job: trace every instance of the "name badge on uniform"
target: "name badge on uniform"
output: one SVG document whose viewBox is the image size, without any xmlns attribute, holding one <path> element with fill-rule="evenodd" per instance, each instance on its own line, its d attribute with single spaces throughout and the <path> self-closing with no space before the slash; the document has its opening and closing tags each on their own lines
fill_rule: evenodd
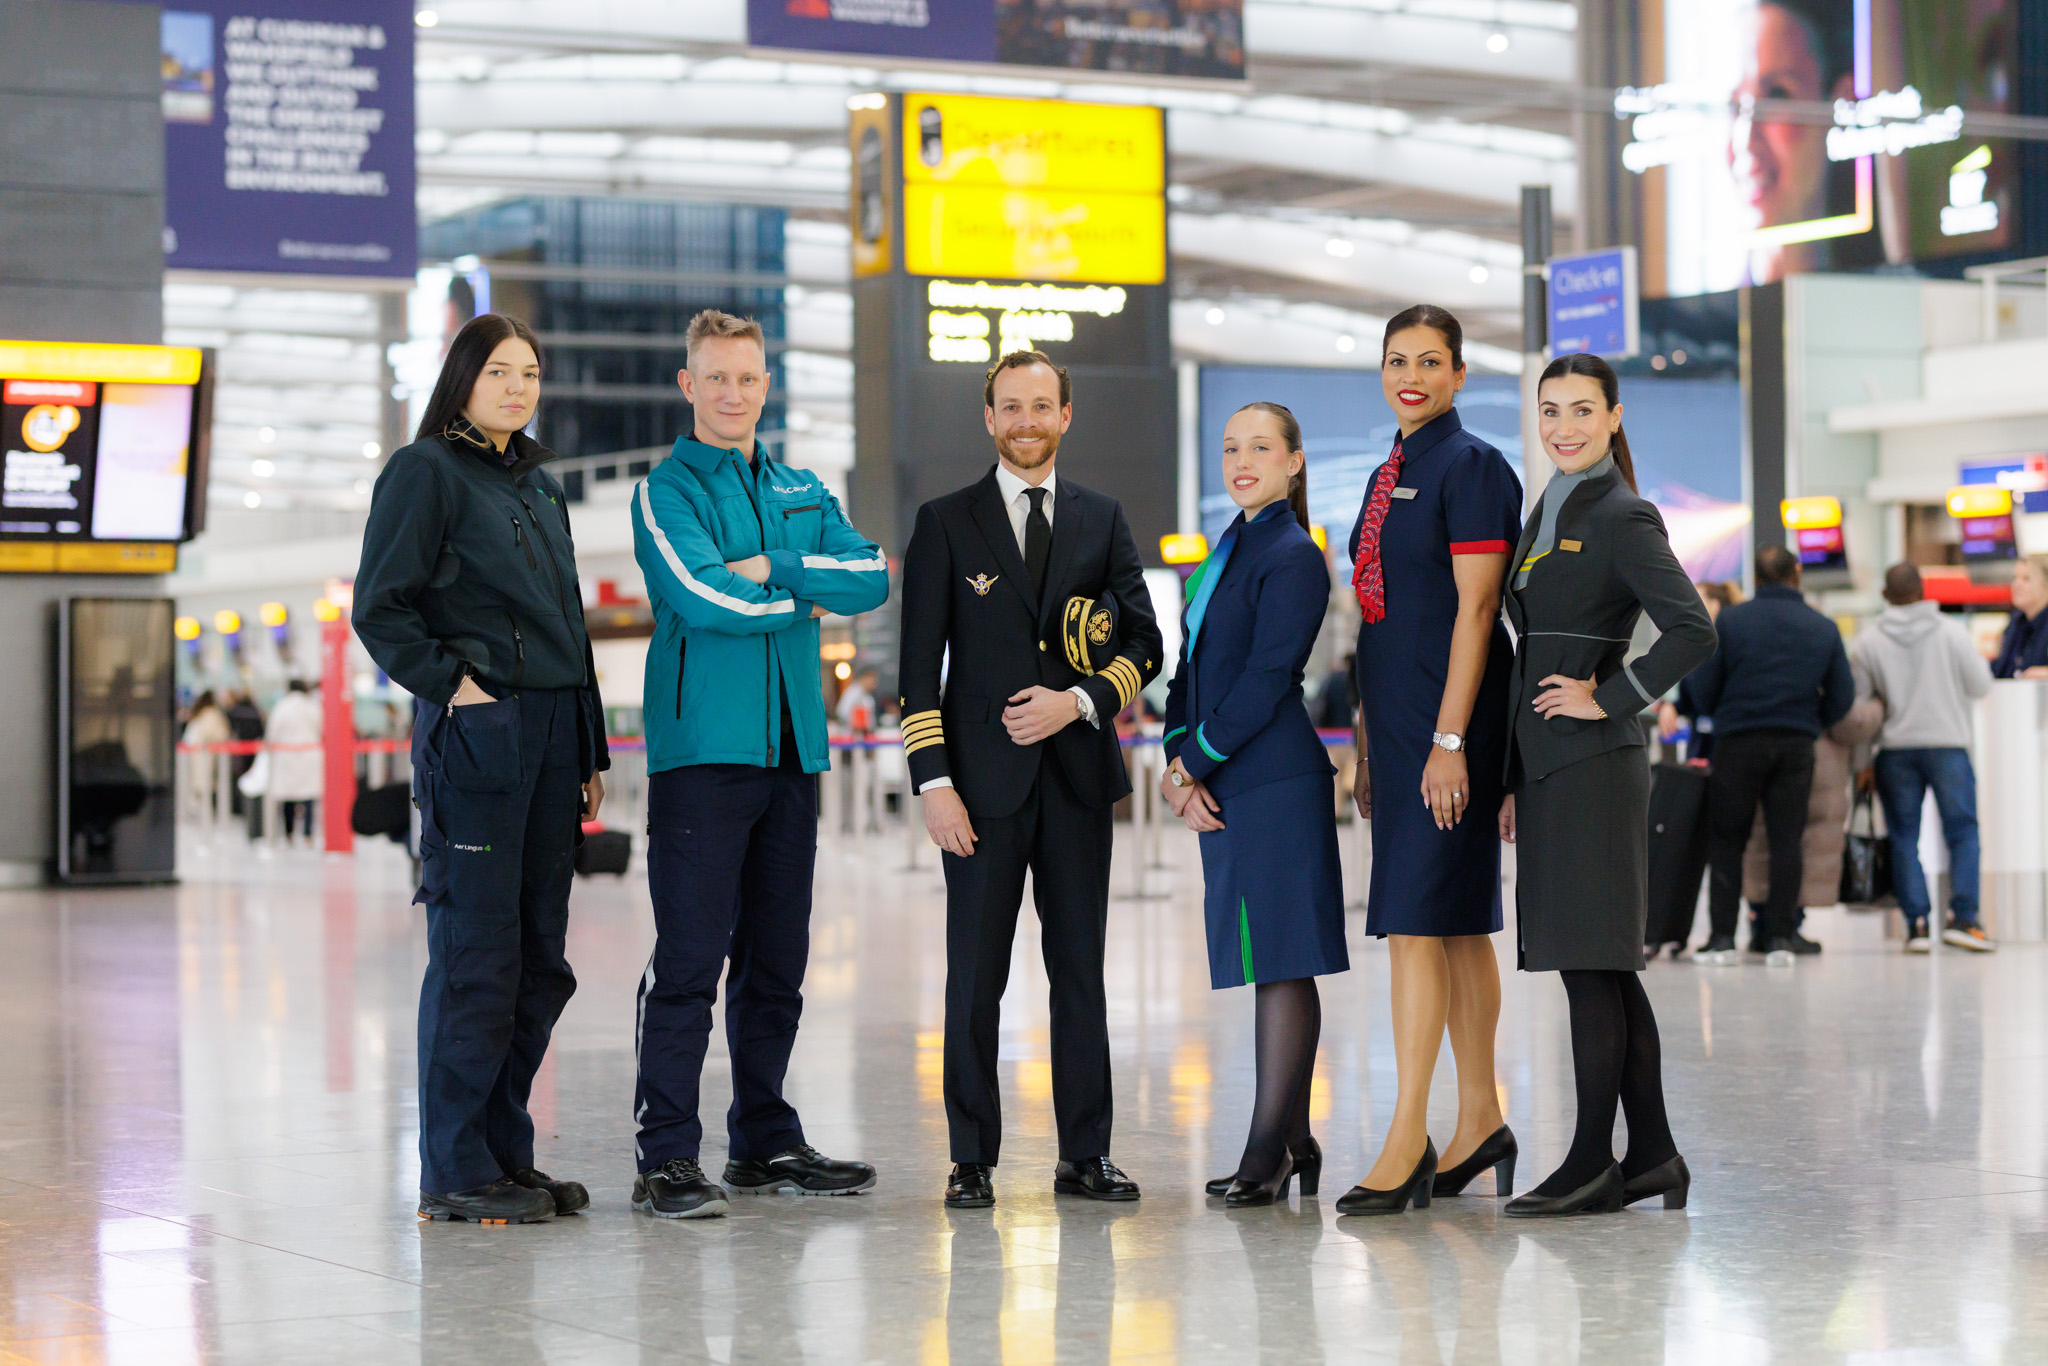
<svg viewBox="0 0 2048 1366">
<path fill-rule="evenodd" d="M 1560 549 L 1569 552 L 1580 552 L 1583 548 L 1583 544 L 1580 540 L 1564 539 L 1559 542 Z"/>
<path fill-rule="evenodd" d="M 1397 486 L 1391 492 L 1392 497 L 1398 499 L 1407 499 L 1411 500 L 1417 497 L 1420 488 L 1410 486 Z"/>
</svg>

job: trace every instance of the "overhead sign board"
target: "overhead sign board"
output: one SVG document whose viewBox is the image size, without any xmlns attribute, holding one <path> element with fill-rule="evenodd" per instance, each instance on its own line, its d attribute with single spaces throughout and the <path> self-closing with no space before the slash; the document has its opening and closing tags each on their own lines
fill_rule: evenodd
<svg viewBox="0 0 2048 1366">
<path fill-rule="evenodd" d="M 748 0 L 748 42 L 755 47 L 974 63 L 992 63 L 1180 77 L 1243 80 L 1245 68 L 1244 0 L 1065 0 L 1057 5 L 1035 0 Z"/>
<path fill-rule="evenodd" d="M 904 196 L 904 267 L 910 274 L 1125 284 L 1158 284 L 1166 279 L 1165 134 L 1162 111 L 1157 108 L 1008 99 L 936 93 L 910 93 L 901 100 Z"/>
<path fill-rule="evenodd" d="M 1548 266 L 1549 347 L 1552 355 L 1588 352 L 1614 360 L 1636 356 L 1640 350 L 1640 295 L 1635 248 L 1626 246 L 1588 254 L 1553 259 Z"/>
<path fill-rule="evenodd" d="M 166 151 L 165 265 L 175 268 L 250 272 L 411 278 L 417 266 L 414 129 L 413 4 L 396 0 L 173 0 L 163 13 L 163 97 Z"/>
</svg>

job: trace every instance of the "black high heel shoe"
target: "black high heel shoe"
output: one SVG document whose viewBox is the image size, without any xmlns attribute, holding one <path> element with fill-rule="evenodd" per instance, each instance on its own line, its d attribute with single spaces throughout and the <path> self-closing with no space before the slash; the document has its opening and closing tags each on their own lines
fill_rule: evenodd
<svg viewBox="0 0 2048 1366">
<path fill-rule="evenodd" d="M 1471 1180 L 1487 1167 L 1493 1167 L 1496 1179 L 1495 1197 L 1504 1197 L 1512 1194 L 1514 1172 L 1518 1155 L 1518 1144 L 1511 1130 L 1504 1124 L 1478 1146 L 1465 1161 L 1450 1169 L 1439 1171 L 1434 1178 L 1432 1195 L 1438 1197 L 1461 1195 Z"/>
<path fill-rule="evenodd" d="M 1223 1198 L 1225 1207 L 1232 1209 L 1266 1206 L 1286 1199 L 1294 1169 L 1292 1154 L 1283 1150 L 1281 1161 L 1273 1176 L 1263 1182 L 1252 1182 L 1239 1178 L 1232 1181 Z"/>
<path fill-rule="evenodd" d="M 1323 1153 L 1318 1142 L 1310 1135 L 1301 1148 L 1291 1150 L 1294 1174 L 1299 1179 L 1301 1195 L 1313 1196 L 1318 1193 L 1320 1172 L 1323 1165 Z M 1213 1179 L 1205 1183 L 1205 1195 L 1217 1197 L 1225 1197 L 1238 1177 L 1234 1174 Z"/>
<path fill-rule="evenodd" d="M 1354 1187 L 1336 1202 L 1336 1210 L 1343 1215 L 1383 1215 L 1403 1212 L 1412 1203 L 1417 1210 L 1429 1207 L 1437 1165 L 1437 1154 L 1432 1141 L 1426 1139 L 1425 1152 L 1407 1180 L 1393 1190 L 1374 1190 L 1361 1184 Z"/>
<path fill-rule="evenodd" d="M 1624 1206 L 1658 1195 L 1663 1195 L 1665 1209 L 1682 1209 L 1686 1207 L 1691 1179 L 1689 1168 L 1682 1155 L 1676 1155 L 1664 1163 L 1625 1181 L 1622 1200 Z"/>
<path fill-rule="evenodd" d="M 1625 1183 L 1618 1164 L 1612 1164 L 1596 1178 L 1575 1190 L 1559 1196 L 1542 1196 L 1531 1193 L 1513 1199 L 1501 1210 L 1505 1216 L 1522 1218 L 1567 1216 L 1588 1213 L 1617 1213 L 1623 1208 Z"/>
</svg>

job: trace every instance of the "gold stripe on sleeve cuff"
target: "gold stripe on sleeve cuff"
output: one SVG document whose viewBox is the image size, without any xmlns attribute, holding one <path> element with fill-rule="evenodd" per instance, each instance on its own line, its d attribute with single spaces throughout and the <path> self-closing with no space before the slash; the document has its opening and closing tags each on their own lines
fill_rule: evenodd
<svg viewBox="0 0 2048 1366">
<path fill-rule="evenodd" d="M 1136 668 L 1127 658 L 1117 657 L 1102 672 L 1111 682 L 1123 706 L 1128 706 L 1142 688 L 1142 679 Z"/>
<path fill-rule="evenodd" d="M 927 738 L 912 740 L 906 737 L 904 748 L 906 756 L 927 748 L 943 746 L 943 738 L 935 735 Z"/>
<path fill-rule="evenodd" d="M 936 709 L 905 716 L 901 724 L 901 729 L 906 756 L 922 749 L 943 744 L 943 731 L 941 713 Z"/>
</svg>

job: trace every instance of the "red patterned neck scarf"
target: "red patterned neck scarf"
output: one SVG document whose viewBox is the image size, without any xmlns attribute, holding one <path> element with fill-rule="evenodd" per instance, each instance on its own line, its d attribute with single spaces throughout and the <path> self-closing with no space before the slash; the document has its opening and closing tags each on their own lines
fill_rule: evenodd
<svg viewBox="0 0 2048 1366">
<path fill-rule="evenodd" d="M 1376 623 L 1385 619 L 1385 589 L 1381 547 L 1381 534 L 1402 465 L 1403 451 L 1398 441 L 1389 459 L 1382 465 L 1375 478 L 1362 521 L 1353 585 L 1366 623 Z"/>
</svg>

